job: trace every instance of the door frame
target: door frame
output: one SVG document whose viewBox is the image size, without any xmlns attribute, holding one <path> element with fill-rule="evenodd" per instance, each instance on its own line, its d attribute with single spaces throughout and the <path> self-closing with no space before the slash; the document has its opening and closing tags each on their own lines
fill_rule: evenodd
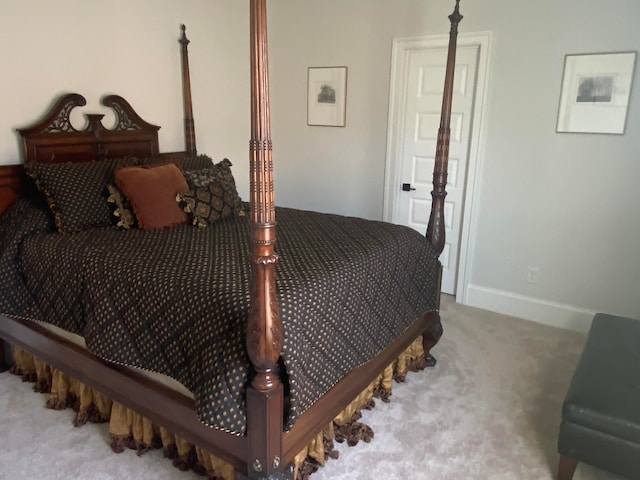
<svg viewBox="0 0 640 480">
<path fill-rule="evenodd" d="M 456 302 L 465 304 L 469 272 L 469 268 L 473 255 L 477 219 L 474 207 L 478 201 L 478 172 L 482 171 L 486 109 L 488 95 L 489 75 L 493 38 L 492 32 L 488 31 L 459 33 L 457 46 L 479 46 L 479 53 L 477 69 L 476 92 L 473 111 L 471 135 L 463 204 L 461 236 L 459 245 L 456 290 Z M 436 34 L 416 37 L 393 38 L 392 50 L 389 106 L 383 211 L 383 220 L 391 222 L 399 198 L 400 170 L 400 162 L 395 161 L 401 152 L 403 126 L 402 122 L 405 115 L 403 100 L 406 96 L 409 56 L 412 51 L 447 47 L 449 42 L 449 34 Z"/>
</svg>

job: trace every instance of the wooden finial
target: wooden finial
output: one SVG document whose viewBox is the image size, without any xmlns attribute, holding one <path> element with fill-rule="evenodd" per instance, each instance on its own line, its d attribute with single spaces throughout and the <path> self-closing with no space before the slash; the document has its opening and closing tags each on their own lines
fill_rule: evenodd
<svg viewBox="0 0 640 480">
<path fill-rule="evenodd" d="M 452 26 L 457 26 L 463 18 L 463 17 L 460 13 L 459 8 L 459 4 L 460 0 L 456 0 L 456 4 L 454 10 L 454 12 L 447 18 L 449 18 L 452 25 Z"/>
<path fill-rule="evenodd" d="M 187 39 L 186 34 L 186 28 L 185 24 L 181 24 L 181 26 L 180 26 L 182 34 L 180 40 L 179 40 L 182 45 L 187 45 L 191 42 Z"/>
</svg>

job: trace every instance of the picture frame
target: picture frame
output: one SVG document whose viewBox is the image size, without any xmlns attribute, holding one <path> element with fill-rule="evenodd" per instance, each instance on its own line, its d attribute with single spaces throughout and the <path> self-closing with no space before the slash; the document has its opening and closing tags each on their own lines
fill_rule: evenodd
<svg viewBox="0 0 640 480">
<path fill-rule="evenodd" d="M 563 76 L 556 129 L 557 133 L 585 133 L 624 134 L 637 53 L 636 51 L 621 52 L 576 54 L 569 54 L 565 56 Z"/>
<path fill-rule="evenodd" d="M 346 127 L 347 70 L 347 66 L 338 66 L 336 67 L 308 67 L 307 104 L 307 125 L 312 126 Z"/>
</svg>

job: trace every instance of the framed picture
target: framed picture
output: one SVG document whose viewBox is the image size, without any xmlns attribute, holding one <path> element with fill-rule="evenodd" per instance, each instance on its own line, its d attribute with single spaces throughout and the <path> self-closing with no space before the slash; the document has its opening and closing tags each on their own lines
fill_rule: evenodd
<svg viewBox="0 0 640 480">
<path fill-rule="evenodd" d="M 345 127 L 346 121 L 347 67 L 308 67 L 308 95 L 307 124 L 311 126 L 328 126 Z"/>
<path fill-rule="evenodd" d="M 637 52 L 617 52 L 615 53 L 573 54 L 565 56 L 563 76 L 556 131 L 561 132 L 624 134 L 630 94 Z"/>
</svg>

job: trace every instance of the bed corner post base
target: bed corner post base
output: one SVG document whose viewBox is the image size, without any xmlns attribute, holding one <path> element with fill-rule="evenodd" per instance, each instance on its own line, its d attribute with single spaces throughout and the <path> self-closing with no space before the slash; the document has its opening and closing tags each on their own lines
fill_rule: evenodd
<svg viewBox="0 0 640 480">
<path fill-rule="evenodd" d="M 438 311 L 433 311 L 428 316 L 428 323 L 422 335 L 422 342 L 426 363 L 428 367 L 432 367 L 436 365 L 437 359 L 430 353 L 432 348 L 437 344 L 443 333 L 443 328 L 441 322 L 440 316 Z"/>
<path fill-rule="evenodd" d="M 294 480 L 293 467 L 292 463 L 287 468 L 280 472 L 274 472 L 268 476 L 264 475 L 256 474 L 258 476 L 248 476 L 244 474 L 236 473 L 235 480 Z"/>
<path fill-rule="evenodd" d="M 11 365 L 6 362 L 5 349 L 5 342 L 4 340 L 0 338 L 0 372 L 2 372 L 6 371 L 10 369 Z"/>
<path fill-rule="evenodd" d="M 244 474 L 236 473 L 235 476 L 235 480 L 294 480 L 293 469 L 293 465 L 289 465 L 289 467 L 285 471 L 281 472 L 275 472 L 268 476 L 258 476 L 250 477 Z"/>
<path fill-rule="evenodd" d="M 279 383 L 273 390 L 261 391 L 252 386 L 247 389 L 247 425 L 248 445 L 249 449 L 247 459 L 247 478 L 254 480 L 267 480 L 294 479 L 287 474 L 288 465 L 283 464 L 282 432 L 283 428 L 284 393 L 283 384 Z"/>
</svg>

